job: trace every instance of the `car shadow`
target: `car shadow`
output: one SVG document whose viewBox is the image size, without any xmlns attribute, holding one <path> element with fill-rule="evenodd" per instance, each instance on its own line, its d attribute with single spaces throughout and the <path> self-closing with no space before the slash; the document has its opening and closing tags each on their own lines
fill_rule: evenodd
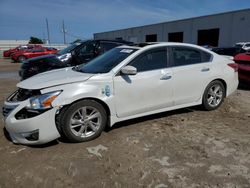
<svg viewBox="0 0 250 188">
<path fill-rule="evenodd" d="M 239 83 L 238 88 L 240 90 L 250 91 L 250 85 L 248 84 L 243 83 Z"/>
<path fill-rule="evenodd" d="M 42 149 L 40 148 L 45 148 L 57 145 L 59 144 L 59 141 L 58 140 L 54 140 L 52 141 L 44 144 L 38 145 L 27 145 L 28 147 L 33 148 Z"/>
<path fill-rule="evenodd" d="M 173 115 L 184 114 L 196 111 L 203 111 L 203 109 L 199 106 L 192 106 L 194 107 L 180 109 L 176 110 L 169 111 L 155 114 L 141 117 L 128 120 L 127 120 L 120 122 L 117 123 L 111 127 L 107 126 L 105 130 L 105 132 L 109 132 L 113 130 L 128 126 L 129 126 L 146 121 L 158 119 L 165 117 L 169 117 Z"/>
</svg>

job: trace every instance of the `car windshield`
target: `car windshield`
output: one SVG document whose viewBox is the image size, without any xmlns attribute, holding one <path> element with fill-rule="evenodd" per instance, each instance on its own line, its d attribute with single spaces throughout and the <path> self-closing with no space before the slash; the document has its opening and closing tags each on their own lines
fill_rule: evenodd
<svg viewBox="0 0 250 188">
<path fill-rule="evenodd" d="M 68 53 L 70 53 L 72 49 L 73 50 L 77 45 L 78 44 L 73 44 L 59 51 L 57 54 L 62 55 Z"/>
<path fill-rule="evenodd" d="M 122 61 L 125 59 L 137 50 L 138 49 L 126 48 L 115 48 L 111 50 L 94 59 L 88 63 L 86 64 L 82 64 L 76 68 L 74 68 L 74 70 L 85 73 L 95 73 L 93 74 L 102 73 L 106 73 L 108 72 Z"/>
</svg>

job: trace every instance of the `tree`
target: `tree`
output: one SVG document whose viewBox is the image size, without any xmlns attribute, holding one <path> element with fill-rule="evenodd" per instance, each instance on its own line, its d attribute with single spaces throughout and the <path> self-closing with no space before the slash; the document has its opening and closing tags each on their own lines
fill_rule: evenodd
<svg viewBox="0 0 250 188">
<path fill-rule="evenodd" d="M 34 37 L 31 36 L 30 39 L 29 44 L 43 44 L 43 41 L 41 39 Z"/>
</svg>

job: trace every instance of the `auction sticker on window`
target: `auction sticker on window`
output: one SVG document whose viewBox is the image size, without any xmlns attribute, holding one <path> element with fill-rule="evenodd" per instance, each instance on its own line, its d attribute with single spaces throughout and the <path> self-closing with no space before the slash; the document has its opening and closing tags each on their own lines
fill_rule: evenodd
<svg viewBox="0 0 250 188">
<path fill-rule="evenodd" d="M 128 53 L 130 53 L 134 51 L 131 49 L 123 49 L 119 52 Z"/>
</svg>

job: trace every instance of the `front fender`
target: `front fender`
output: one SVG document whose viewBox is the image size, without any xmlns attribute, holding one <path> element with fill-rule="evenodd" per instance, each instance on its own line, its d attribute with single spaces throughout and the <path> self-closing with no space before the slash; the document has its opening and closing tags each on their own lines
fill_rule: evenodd
<svg viewBox="0 0 250 188">
<path fill-rule="evenodd" d="M 81 82 L 83 83 L 66 84 L 66 85 L 50 88 L 44 90 L 44 92 L 47 92 L 59 90 L 63 90 L 61 94 L 53 101 L 52 105 L 55 107 L 63 106 L 71 104 L 77 101 L 82 100 L 87 98 L 96 99 L 101 101 L 107 105 L 110 110 L 110 113 L 113 114 L 114 105 L 114 101 L 113 98 L 114 98 L 112 86 L 112 82 L 105 82 L 88 84 L 85 82 Z M 107 90 L 108 87 L 109 89 L 109 93 L 106 92 L 105 89 Z"/>
</svg>

